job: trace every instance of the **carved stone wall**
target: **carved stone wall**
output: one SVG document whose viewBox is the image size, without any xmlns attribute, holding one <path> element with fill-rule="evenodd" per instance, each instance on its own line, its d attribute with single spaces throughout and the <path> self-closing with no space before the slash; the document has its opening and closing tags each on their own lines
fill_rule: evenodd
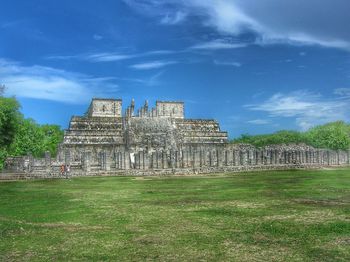
<svg viewBox="0 0 350 262">
<path fill-rule="evenodd" d="M 157 101 L 156 104 L 157 117 L 164 117 L 179 118 L 183 119 L 184 117 L 184 104 L 183 102 L 179 102 L 161 101 Z"/>
<path fill-rule="evenodd" d="M 93 99 L 88 110 L 88 115 L 91 117 L 121 117 L 122 115 L 122 102 L 120 99 L 114 100 L 116 99 Z"/>
</svg>

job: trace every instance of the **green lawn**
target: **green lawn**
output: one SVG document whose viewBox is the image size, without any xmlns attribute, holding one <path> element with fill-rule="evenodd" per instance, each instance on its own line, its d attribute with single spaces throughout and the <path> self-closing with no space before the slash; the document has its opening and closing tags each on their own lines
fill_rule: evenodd
<svg viewBox="0 0 350 262">
<path fill-rule="evenodd" d="M 331 170 L 258 172 L 196 177 L 107 177 L 79 178 L 68 180 L 51 180 L 8 182 L 0 183 L 0 261 L 62 261 L 73 260 L 96 261 L 106 260 L 121 261 L 125 260 L 140 261 L 150 260 L 172 261 L 350 261 L 350 169 Z"/>
</svg>

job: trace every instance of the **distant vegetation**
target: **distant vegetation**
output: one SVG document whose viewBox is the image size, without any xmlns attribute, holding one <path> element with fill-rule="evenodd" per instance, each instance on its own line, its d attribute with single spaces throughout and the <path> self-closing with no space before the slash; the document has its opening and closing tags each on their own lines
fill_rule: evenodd
<svg viewBox="0 0 350 262">
<path fill-rule="evenodd" d="M 30 153 L 36 157 L 42 157 L 45 151 L 49 151 L 52 155 L 56 154 L 57 147 L 63 138 L 63 132 L 58 125 L 39 125 L 32 119 L 26 119 L 20 112 L 20 104 L 14 97 L 8 98 L 2 96 L 4 87 L 0 85 L 0 171 L 3 167 L 4 161 L 8 156 L 21 156 Z"/>
<path fill-rule="evenodd" d="M 257 147 L 261 147 L 273 144 L 288 144 L 295 143 L 293 144 L 303 143 L 318 148 L 343 149 L 349 149 L 350 145 L 350 125 L 345 123 L 346 122 L 339 121 L 333 122 L 327 124 L 314 127 L 305 132 L 289 131 L 279 131 L 275 133 L 271 134 L 259 135 L 248 135 L 246 134 L 242 135 L 238 138 L 233 140 L 232 143 L 244 143 L 251 144 Z"/>
</svg>

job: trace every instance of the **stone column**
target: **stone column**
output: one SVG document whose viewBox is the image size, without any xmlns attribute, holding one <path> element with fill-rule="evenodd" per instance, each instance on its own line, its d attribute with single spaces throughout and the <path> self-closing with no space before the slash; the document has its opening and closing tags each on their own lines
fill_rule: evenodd
<svg viewBox="0 0 350 262">
<path fill-rule="evenodd" d="M 331 163 L 330 158 L 330 152 L 331 151 L 327 150 L 326 154 L 327 162 L 328 167 Z"/>
<path fill-rule="evenodd" d="M 190 155 L 190 164 L 191 168 L 195 168 L 196 164 L 195 161 L 196 163 L 196 151 L 192 151 Z"/>
<path fill-rule="evenodd" d="M 101 170 L 106 170 L 106 154 L 103 150 L 99 155 L 100 155 L 100 160 Z"/>
<path fill-rule="evenodd" d="M 222 160 L 221 162 L 222 158 L 222 154 L 221 150 L 217 149 L 215 150 L 216 154 L 216 166 L 218 167 L 222 166 Z"/>
<path fill-rule="evenodd" d="M 106 169 L 106 171 L 110 171 L 111 169 L 111 165 L 112 157 L 111 157 L 109 152 L 107 150 L 105 153 Z"/>
<path fill-rule="evenodd" d="M 115 166 L 116 170 L 120 169 L 120 165 L 119 152 L 115 152 Z"/>
<path fill-rule="evenodd" d="M 288 150 L 288 164 L 292 164 L 292 159 L 293 161 L 292 156 L 292 151 L 290 150 Z"/>
<path fill-rule="evenodd" d="M 201 167 L 201 151 L 195 151 L 194 154 L 194 167 Z"/>
<path fill-rule="evenodd" d="M 280 153 L 278 149 L 276 149 L 275 152 L 275 164 L 279 165 L 280 163 Z"/>
<path fill-rule="evenodd" d="M 313 151 L 309 150 L 309 163 L 312 164 L 313 162 L 312 152 Z"/>
<path fill-rule="evenodd" d="M 185 166 L 186 168 L 190 167 L 190 151 L 191 150 L 187 149 L 185 151 Z"/>
<path fill-rule="evenodd" d="M 70 165 L 71 160 L 70 155 L 71 157 L 70 151 L 71 150 L 67 149 L 65 151 L 64 160 L 65 158 L 65 163 L 66 165 Z"/>
<path fill-rule="evenodd" d="M 123 166 L 125 170 L 128 170 L 130 167 L 130 159 L 129 152 L 125 152 L 124 150 L 123 155 Z"/>
<path fill-rule="evenodd" d="M 174 160 L 175 164 L 175 168 L 178 168 L 179 166 L 179 151 L 177 150 L 174 152 L 175 156 L 175 162 Z"/>
<path fill-rule="evenodd" d="M 276 163 L 276 159 L 275 150 L 270 150 L 271 164 L 272 165 L 276 164 L 275 161 Z"/>
<path fill-rule="evenodd" d="M 125 164 L 126 164 L 125 161 L 125 152 L 121 152 L 119 153 L 120 161 L 120 169 L 126 169 Z"/>
<path fill-rule="evenodd" d="M 256 159 L 255 163 L 257 166 L 261 164 L 261 154 L 259 149 L 257 149 L 255 153 L 256 155 Z"/>
<path fill-rule="evenodd" d="M 91 157 L 91 152 L 87 151 L 85 153 L 84 151 L 83 158 L 83 170 L 87 173 L 91 171 L 91 165 L 90 161 Z"/>
<path fill-rule="evenodd" d="M 162 153 L 162 159 L 163 160 L 162 163 L 163 161 L 162 166 L 163 169 L 167 169 L 168 167 L 168 162 L 167 155 L 165 150 L 163 150 Z"/>
<path fill-rule="evenodd" d="M 232 150 L 232 164 L 233 162 L 232 166 L 236 166 L 237 159 L 236 150 Z"/>
<path fill-rule="evenodd" d="M 135 153 L 134 154 L 134 168 L 136 169 L 140 169 L 140 154 L 141 153 L 137 152 Z"/>
<path fill-rule="evenodd" d="M 49 151 L 46 151 L 45 154 L 45 166 L 46 172 L 47 174 L 51 174 L 51 156 Z"/>
<path fill-rule="evenodd" d="M 243 166 L 244 164 L 244 158 L 243 151 L 240 149 L 238 152 L 238 160 L 239 166 Z"/>
<path fill-rule="evenodd" d="M 121 152 L 117 152 L 115 153 L 116 163 L 116 169 L 118 170 L 122 169 L 122 154 Z"/>
<path fill-rule="evenodd" d="M 199 155 L 199 167 L 202 167 L 203 165 L 203 152 L 200 148 Z"/>
<path fill-rule="evenodd" d="M 157 153 L 155 150 L 154 152 L 152 152 L 151 157 L 152 159 L 151 158 L 152 169 L 156 169 L 157 167 Z"/>
</svg>

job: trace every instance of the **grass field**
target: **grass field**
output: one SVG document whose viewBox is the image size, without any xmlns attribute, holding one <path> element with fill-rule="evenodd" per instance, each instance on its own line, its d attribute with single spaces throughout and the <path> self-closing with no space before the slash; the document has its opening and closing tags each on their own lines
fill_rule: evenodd
<svg viewBox="0 0 350 262">
<path fill-rule="evenodd" d="M 138 261 L 156 260 L 167 261 L 350 261 L 350 169 L 339 169 L 335 170 L 307 171 L 256 172 L 199 177 L 109 177 L 79 178 L 68 180 L 25 181 L 0 183 L 0 261 L 65 261 L 70 260 L 99 261 L 104 260 L 121 261 L 125 260 Z"/>
</svg>

